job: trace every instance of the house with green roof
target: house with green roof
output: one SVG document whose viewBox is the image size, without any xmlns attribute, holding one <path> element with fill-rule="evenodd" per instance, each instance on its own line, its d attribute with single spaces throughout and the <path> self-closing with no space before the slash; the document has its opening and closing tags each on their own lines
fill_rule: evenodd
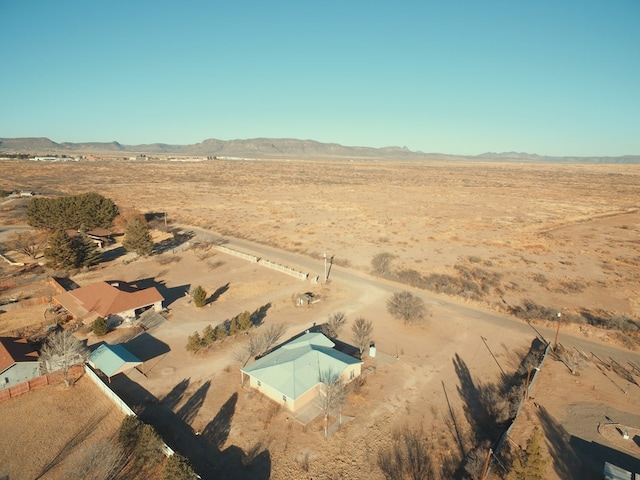
<svg viewBox="0 0 640 480">
<path fill-rule="evenodd" d="M 362 360 L 354 357 L 336 349 L 334 342 L 320 332 L 308 332 L 288 342 L 242 369 L 243 383 L 248 376 L 250 386 L 269 398 L 287 407 L 290 411 L 294 412 L 314 400 L 319 393 L 322 374 L 339 375 L 342 381 L 349 382 L 361 374 Z"/>
</svg>

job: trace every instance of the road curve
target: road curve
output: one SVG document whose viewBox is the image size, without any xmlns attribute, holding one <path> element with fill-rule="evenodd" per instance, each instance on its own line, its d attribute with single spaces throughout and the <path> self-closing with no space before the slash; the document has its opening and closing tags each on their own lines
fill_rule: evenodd
<svg viewBox="0 0 640 480">
<path fill-rule="evenodd" d="M 428 304 L 437 305 L 444 311 L 449 311 L 457 317 L 463 317 L 476 323 L 483 322 L 490 328 L 510 329 L 516 332 L 541 336 L 546 342 L 553 342 L 557 330 L 530 324 L 514 317 L 453 298 L 369 275 L 365 273 L 333 265 L 330 270 L 329 279 L 355 286 L 363 290 L 375 290 L 387 296 L 406 289 L 423 298 Z M 322 279 L 324 275 L 324 258 L 315 259 L 242 239 L 222 237 L 204 229 L 188 226 L 180 226 L 186 230 L 192 230 L 196 235 L 197 240 L 208 242 L 223 238 L 227 241 L 226 246 L 309 273 L 310 278 L 317 275 Z M 574 347 L 588 354 L 592 352 L 604 359 L 612 357 L 621 363 L 632 362 L 640 366 L 640 354 L 599 341 L 568 334 L 561 330 L 559 341 L 568 347 Z"/>
</svg>

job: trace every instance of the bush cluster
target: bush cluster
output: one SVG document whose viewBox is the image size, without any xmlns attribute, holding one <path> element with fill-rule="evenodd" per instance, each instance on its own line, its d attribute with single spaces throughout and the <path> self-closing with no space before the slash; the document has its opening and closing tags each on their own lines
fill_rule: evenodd
<svg viewBox="0 0 640 480">
<path fill-rule="evenodd" d="M 253 326 L 253 320 L 250 312 L 246 311 L 237 315 L 231 319 L 217 325 L 215 328 L 211 325 L 206 326 L 201 333 L 197 331 L 188 337 L 186 350 L 194 353 L 204 348 L 209 348 L 215 343 L 224 339 L 229 336 L 233 336 L 248 330 Z"/>
<path fill-rule="evenodd" d="M 479 267 L 470 267 L 458 264 L 453 267 L 459 272 L 457 276 L 439 273 L 434 273 L 423 275 L 418 271 L 411 269 L 406 269 L 398 270 L 395 274 L 397 279 L 412 286 L 440 293 L 478 300 L 482 298 L 493 290 L 501 292 L 501 274 L 496 272 L 491 272 Z"/>
<path fill-rule="evenodd" d="M 108 321 L 103 317 L 99 317 L 93 322 L 92 327 L 93 333 L 97 336 L 103 336 L 108 333 L 109 329 Z"/>
<path fill-rule="evenodd" d="M 636 333 L 640 332 L 640 321 L 626 315 L 600 310 L 592 310 L 584 309 L 579 312 L 563 312 L 560 318 L 563 322 L 592 325 L 598 327 L 629 333 Z M 556 307 L 546 307 L 527 299 L 523 304 L 509 307 L 509 312 L 519 318 L 526 320 L 542 320 L 557 321 L 560 309 Z"/>
</svg>

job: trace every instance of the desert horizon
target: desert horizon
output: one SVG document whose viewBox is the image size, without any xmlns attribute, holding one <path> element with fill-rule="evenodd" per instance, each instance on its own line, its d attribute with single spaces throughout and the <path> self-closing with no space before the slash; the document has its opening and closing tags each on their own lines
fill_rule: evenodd
<svg viewBox="0 0 640 480">
<path fill-rule="evenodd" d="M 69 274 L 80 286 L 107 279 L 150 279 L 171 289 L 204 284 L 208 292 L 222 292 L 209 308 L 197 309 L 184 295 L 169 304 L 166 322 L 147 332 L 117 328 L 102 337 L 80 333 L 87 342 L 125 343 L 138 335 L 150 335 L 169 349 L 163 357 L 145 362 L 145 377 L 135 372 L 115 378 L 110 385 L 130 405 L 140 405 L 140 418 L 157 428 L 205 479 L 219 471 L 238 478 L 331 478 L 326 469 L 356 478 L 388 478 L 381 459 L 402 432 L 416 432 L 435 478 L 463 478 L 471 460 L 495 436 L 475 410 L 499 391 L 507 398 L 522 398 L 517 382 L 528 381 L 524 355 L 559 336 L 563 354 L 550 354 L 514 425 L 510 442 L 524 448 L 536 426 L 550 439 L 563 430 L 580 439 L 616 447 L 618 439 L 595 430 L 602 415 L 611 415 L 626 425 L 637 425 L 637 390 L 633 372 L 619 366 L 638 364 L 640 300 L 640 209 L 637 203 L 640 175 L 639 165 L 399 160 L 218 160 L 202 161 L 131 160 L 48 162 L 0 160 L 0 189 L 35 191 L 37 196 L 58 197 L 94 191 L 116 202 L 123 218 L 116 217 L 113 229 L 121 240 L 128 218 L 145 213 L 158 242 L 172 233 L 191 232 L 197 242 L 135 260 L 130 254 Z M 349 423 L 339 428 L 334 414 L 332 437 L 324 441 L 322 419 L 299 424 L 286 409 L 238 382 L 238 353 L 259 331 L 192 354 L 185 349 L 188 337 L 239 313 L 266 307 L 265 326 L 283 324 L 289 337 L 321 324 L 334 312 L 344 312 L 350 326 L 358 317 L 372 321 L 378 358 L 365 356 L 363 369 L 369 373 L 347 397 L 343 412 Z M 329 282 L 298 281 L 212 249 L 219 240 L 239 249 L 261 249 L 293 267 L 321 277 L 324 252 L 332 263 Z M 593 455 L 567 444 L 545 446 L 546 478 L 567 479 L 567 469 L 594 475 Z M 426 301 L 426 319 L 415 325 L 401 324 L 387 313 L 388 292 L 405 290 Z M 3 203 L 0 212 L 0 237 L 24 225 L 28 196 Z M 5 333 L 42 316 L 38 305 L 1 314 Z M 228 433 L 214 444 L 198 434 L 223 417 Z M 2 295 L 47 295 L 48 283 L 9 289 Z M 312 292 L 320 302 L 301 309 L 293 301 L 301 292 Z M 85 461 L 71 455 L 53 472 L 68 472 Z M 507 447 L 496 465 L 512 465 L 514 453 Z M 13 422 L 4 426 L 9 437 L 21 426 Z M 380 255 L 388 259 L 384 271 L 374 262 Z M 37 404 L 24 402 L 24 408 L 37 413 Z M 349 332 L 341 333 L 340 341 L 353 342 Z M 491 477 L 506 478 L 495 465 Z M 83 386 L 83 396 L 97 395 Z"/>
</svg>

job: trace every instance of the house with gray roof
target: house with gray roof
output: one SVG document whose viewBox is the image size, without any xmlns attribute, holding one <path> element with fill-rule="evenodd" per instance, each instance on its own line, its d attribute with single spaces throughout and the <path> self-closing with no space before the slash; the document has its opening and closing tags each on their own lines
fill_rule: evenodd
<svg viewBox="0 0 640 480">
<path fill-rule="evenodd" d="M 6 389 L 40 376 L 40 367 L 38 354 L 34 346 L 30 344 L 25 338 L 4 337 L 0 337 L 0 390 Z"/>
<path fill-rule="evenodd" d="M 321 376 L 330 373 L 340 377 L 342 381 L 349 382 L 361 374 L 362 360 L 354 357 L 336 349 L 334 342 L 320 332 L 308 332 L 282 345 L 241 370 L 244 382 L 248 376 L 250 386 L 294 412 L 314 400 L 318 395 L 321 383 Z"/>
</svg>

